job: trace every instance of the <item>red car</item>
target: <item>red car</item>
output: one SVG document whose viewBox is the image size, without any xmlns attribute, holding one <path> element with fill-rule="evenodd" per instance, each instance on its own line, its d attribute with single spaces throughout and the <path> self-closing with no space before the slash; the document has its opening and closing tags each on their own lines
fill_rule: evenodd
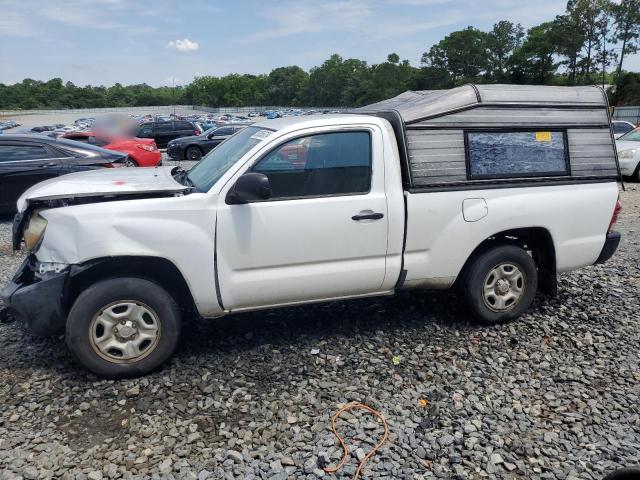
<svg viewBox="0 0 640 480">
<path fill-rule="evenodd" d="M 160 164 L 162 156 L 158 149 L 154 139 L 132 138 L 109 138 L 98 136 L 91 132 L 68 132 L 61 137 L 72 140 L 95 145 L 103 148 L 129 154 L 124 164 L 129 167 L 154 167 Z"/>
</svg>

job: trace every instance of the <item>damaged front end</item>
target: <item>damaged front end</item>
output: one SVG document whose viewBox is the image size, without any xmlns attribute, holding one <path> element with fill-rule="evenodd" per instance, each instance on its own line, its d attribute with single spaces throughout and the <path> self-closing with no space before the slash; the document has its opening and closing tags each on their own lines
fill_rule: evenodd
<svg viewBox="0 0 640 480">
<path fill-rule="evenodd" d="M 66 317 L 65 299 L 69 273 L 69 266 L 61 264 L 44 264 L 37 261 L 34 254 L 30 254 L 20 267 L 14 276 L 0 293 L 0 297 L 8 309 L 10 315 L 25 325 L 29 331 L 37 335 L 52 335 L 58 333 L 64 329 Z"/>
</svg>

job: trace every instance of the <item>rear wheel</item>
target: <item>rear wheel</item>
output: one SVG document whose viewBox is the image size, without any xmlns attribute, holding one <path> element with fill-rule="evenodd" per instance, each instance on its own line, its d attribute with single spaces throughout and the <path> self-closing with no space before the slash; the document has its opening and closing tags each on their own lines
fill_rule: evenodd
<svg viewBox="0 0 640 480">
<path fill-rule="evenodd" d="M 463 282 L 464 296 L 467 305 L 475 316 L 485 324 L 498 324 L 517 318 L 532 304 L 537 288 L 537 271 L 535 263 L 531 256 L 522 248 L 511 245 L 501 245 L 485 252 L 479 256 L 472 262 L 467 271 Z"/>
<path fill-rule="evenodd" d="M 159 366 L 172 355 L 177 345 L 180 332 L 180 319 L 178 306 L 168 292 L 158 285 L 150 281 L 138 278 L 128 277 L 101 281 L 91 286 L 79 295 L 68 316 L 66 330 L 66 344 L 84 367 L 100 376 L 108 378 L 120 378 L 142 375 L 151 371 Z"/>
<path fill-rule="evenodd" d="M 138 167 L 138 163 L 133 159 L 131 157 L 127 157 L 125 161 L 124 162 L 125 167 Z"/>
<path fill-rule="evenodd" d="M 202 157 L 202 151 L 197 147 L 190 147 L 186 150 L 185 154 L 186 160 L 193 161 L 199 161 Z"/>
</svg>

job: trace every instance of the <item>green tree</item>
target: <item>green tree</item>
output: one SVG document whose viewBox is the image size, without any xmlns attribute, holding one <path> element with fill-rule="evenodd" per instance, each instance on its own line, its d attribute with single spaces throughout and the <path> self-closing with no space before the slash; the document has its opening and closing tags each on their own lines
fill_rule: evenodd
<svg viewBox="0 0 640 480">
<path fill-rule="evenodd" d="M 619 82 L 616 94 L 618 105 L 623 106 L 627 105 L 632 106 L 640 105 L 640 73 L 626 73 Z"/>
<path fill-rule="evenodd" d="M 273 70 L 269 74 L 267 82 L 266 101 L 269 105 L 288 106 L 299 105 L 303 99 L 309 80 L 309 74 L 297 66 L 290 66 L 288 67 L 280 67 Z"/>
<path fill-rule="evenodd" d="M 613 13 L 615 28 L 615 40 L 622 43 L 617 68 L 617 77 L 620 77 L 622 70 L 625 56 L 636 53 L 639 47 L 638 41 L 640 37 L 640 0 L 622 0 L 620 4 L 613 7 Z"/>
<path fill-rule="evenodd" d="M 556 42 L 556 52 L 562 59 L 559 64 L 565 66 L 568 78 L 571 84 L 575 84 L 577 80 L 578 63 L 580 58 L 581 51 L 585 42 L 585 34 L 583 30 L 581 22 L 577 19 L 575 15 L 566 14 L 557 16 L 554 22 L 554 26 L 553 31 Z"/>
<path fill-rule="evenodd" d="M 508 77 L 508 69 L 509 61 L 513 53 L 522 43 L 525 33 L 523 27 L 519 24 L 514 24 L 508 21 L 501 21 L 493 25 L 492 31 L 487 34 L 488 64 L 488 76 L 493 80 L 499 82 L 505 81 Z"/>
<path fill-rule="evenodd" d="M 517 83 L 522 83 L 545 84 L 550 83 L 556 70 L 557 65 L 554 61 L 555 45 L 555 22 L 546 22 L 529 29 L 527 37 L 520 48 L 517 49 L 513 56 L 511 78 Z"/>
<path fill-rule="evenodd" d="M 455 83 L 462 83 L 476 80 L 482 75 L 486 74 L 489 67 L 489 56 L 488 47 L 489 39 L 486 33 L 470 26 L 465 29 L 453 32 L 447 36 L 422 56 L 422 63 L 427 67 L 448 71 Z"/>
</svg>

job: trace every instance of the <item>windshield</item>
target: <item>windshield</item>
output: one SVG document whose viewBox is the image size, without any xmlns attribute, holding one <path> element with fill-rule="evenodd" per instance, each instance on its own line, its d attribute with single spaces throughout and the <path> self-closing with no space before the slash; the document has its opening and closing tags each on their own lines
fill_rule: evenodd
<svg viewBox="0 0 640 480">
<path fill-rule="evenodd" d="M 618 138 L 618 140 L 631 141 L 640 141 L 640 128 L 635 128 L 637 129 L 633 130 Z"/>
<path fill-rule="evenodd" d="M 188 178 L 198 191 L 205 192 L 209 190 L 224 174 L 227 170 L 239 160 L 242 156 L 267 137 L 273 131 L 267 129 L 255 127 L 249 127 L 230 137 L 208 153 L 200 162 L 189 171 Z"/>
<path fill-rule="evenodd" d="M 214 126 L 205 131 L 201 134 L 203 136 L 211 134 L 216 131 L 216 130 L 221 127 Z"/>
</svg>

